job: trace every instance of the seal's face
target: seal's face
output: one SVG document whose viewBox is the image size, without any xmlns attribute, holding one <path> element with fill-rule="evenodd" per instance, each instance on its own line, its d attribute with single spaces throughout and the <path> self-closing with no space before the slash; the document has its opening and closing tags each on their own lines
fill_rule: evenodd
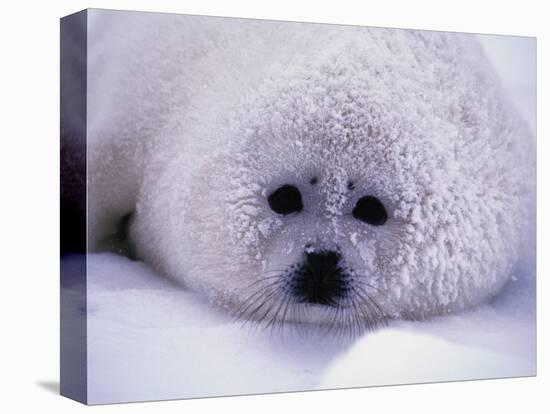
<svg viewBox="0 0 550 414">
<path fill-rule="evenodd" d="M 323 130 L 327 123 L 309 119 L 310 131 L 307 135 L 291 136 L 288 128 L 284 136 L 270 136 L 267 128 L 254 131 L 254 138 L 247 140 L 246 150 L 222 156 L 197 173 L 202 177 L 215 177 L 195 188 L 204 195 L 192 209 L 194 216 L 189 221 L 199 238 L 189 256 L 202 258 L 192 273 L 198 275 L 197 287 L 202 288 L 206 279 L 210 282 L 207 294 L 214 285 L 218 300 L 230 307 L 239 317 L 271 321 L 293 321 L 321 323 L 360 330 L 378 325 L 388 317 L 405 314 L 409 310 L 406 295 L 398 291 L 404 277 L 401 273 L 404 257 L 410 242 L 406 242 L 408 231 L 403 209 L 412 209 L 403 201 L 422 195 L 425 189 L 418 187 L 422 181 L 403 174 L 404 164 L 400 157 L 408 157 L 408 150 L 398 145 L 399 137 L 391 137 L 375 126 L 341 132 L 340 139 L 347 133 L 347 142 L 326 139 L 328 131 Z M 382 142 L 396 142 L 390 148 Z M 204 188 L 209 188 L 209 194 L 204 194 Z"/>
<path fill-rule="evenodd" d="M 504 160 L 503 154 L 492 154 L 496 147 L 477 141 L 477 125 L 463 112 L 437 112 L 445 105 L 460 108 L 441 94 L 427 102 L 417 99 L 427 86 L 403 76 L 396 85 L 374 84 L 379 69 L 358 68 L 356 77 L 347 73 L 349 65 L 337 65 L 288 77 L 288 81 L 277 80 L 274 86 L 256 90 L 240 111 L 230 115 L 230 125 L 211 133 L 226 135 L 229 145 L 196 171 L 179 199 L 174 200 L 170 214 L 179 218 L 169 231 L 173 233 L 171 246 L 177 246 L 166 262 L 174 262 L 168 273 L 183 272 L 184 283 L 202 291 L 243 319 L 255 319 L 273 323 L 291 321 L 320 323 L 362 331 L 392 317 L 419 318 L 453 311 L 476 304 L 498 291 L 507 278 L 517 255 L 515 239 L 522 225 L 517 188 L 519 181 L 513 171 L 500 169 L 498 174 L 491 172 L 494 165 L 482 160 Z M 506 221 L 506 217 L 516 217 L 517 221 Z M 391 93 L 403 89 L 409 93 Z M 457 92 L 457 102 L 464 98 Z"/>
<path fill-rule="evenodd" d="M 298 133 L 291 135 L 292 128 L 285 127 L 285 135 L 270 135 L 267 129 L 260 128 L 248 142 L 247 151 L 234 158 L 238 178 L 234 179 L 227 206 L 232 242 L 256 268 L 245 272 L 254 276 L 238 291 L 239 300 L 235 310 L 238 316 L 270 321 L 279 320 L 307 321 L 360 330 L 378 325 L 387 317 L 403 311 L 389 292 L 392 279 L 399 276 L 401 263 L 395 260 L 403 249 L 401 240 L 406 234 L 405 222 L 398 211 L 404 190 L 418 186 L 399 175 L 400 162 L 390 163 L 390 148 L 379 143 L 383 132 L 374 126 L 338 132 L 327 130 L 327 125 L 335 125 L 336 119 L 312 119 L 303 114 L 307 122 L 308 134 Z M 242 188 L 249 188 L 250 192 L 245 195 Z"/>
</svg>

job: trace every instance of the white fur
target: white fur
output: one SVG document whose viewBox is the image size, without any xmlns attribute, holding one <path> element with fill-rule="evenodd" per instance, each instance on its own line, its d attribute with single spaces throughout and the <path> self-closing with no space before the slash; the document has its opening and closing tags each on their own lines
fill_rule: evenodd
<svg viewBox="0 0 550 414">
<path fill-rule="evenodd" d="M 260 287 L 270 288 L 266 279 L 251 289 L 250 284 L 272 274 L 283 278 L 281 270 L 301 259 L 306 243 L 322 249 L 338 246 L 358 285 L 390 316 L 416 319 L 470 307 L 497 293 L 511 276 L 525 235 L 534 183 L 534 141 L 501 89 L 500 83 L 473 35 L 170 15 L 92 11 L 88 90 L 89 246 L 98 251 L 122 215 L 135 210 L 132 235 L 139 257 L 168 276 L 234 310 Z M 286 182 L 298 186 L 304 199 L 304 212 L 283 218 L 270 210 L 265 197 Z M 376 195 L 387 207 L 390 219 L 384 226 L 374 227 L 354 219 L 351 212 L 358 198 L 367 194 Z M 283 318 L 326 322 L 331 310 L 319 306 L 293 305 Z M 266 303 L 266 313 L 283 320 L 278 303 Z M 348 179 L 356 183 L 355 191 L 346 190 Z M 314 186 L 308 184 L 313 175 L 320 181 Z"/>
</svg>

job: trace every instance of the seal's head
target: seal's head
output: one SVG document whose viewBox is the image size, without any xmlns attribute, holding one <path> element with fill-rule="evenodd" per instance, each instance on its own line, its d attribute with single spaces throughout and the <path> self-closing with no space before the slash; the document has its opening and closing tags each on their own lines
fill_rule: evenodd
<svg viewBox="0 0 550 414">
<path fill-rule="evenodd" d="M 388 42 L 352 43 L 320 62 L 306 63 L 265 79 L 244 97 L 225 124 L 210 125 L 205 137 L 203 124 L 187 140 L 224 141 L 197 166 L 171 161 L 162 178 L 153 180 L 158 194 L 154 204 L 142 202 L 143 210 L 162 210 L 168 213 L 155 221 L 156 230 L 144 228 L 142 234 L 154 232 L 159 242 L 168 241 L 151 256 L 166 271 L 242 317 L 272 322 L 303 321 L 362 330 L 379 324 L 389 317 L 422 318 L 474 305 L 496 293 L 510 276 L 527 214 L 522 200 L 529 175 L 523 145 L 517 135 L 525 132 L 501 94 L 494 76 L 478 46 L 456 35 L 425 33 L 391 32 Z M 409 59 L 413 44 L 419 48 L 414 58 Z M 162 196 L 168 185 L 175 189 Z M 391 52 L 401 46 L 402 53 Z"/>
</svg>

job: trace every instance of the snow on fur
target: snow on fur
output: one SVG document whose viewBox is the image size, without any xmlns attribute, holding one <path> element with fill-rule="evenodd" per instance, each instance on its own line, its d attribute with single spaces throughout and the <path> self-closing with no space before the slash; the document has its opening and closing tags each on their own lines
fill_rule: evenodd
<svg viewBox="0 0 550 414">
<path fill-rule="evenodd" d="M 339 248 L 343 253 L 343 263 L 357 287 L 366 290 L 388 316 L 416 319 L 459 310 L 479 303 L 496 294 L 509 279 L 516 264 L 528 225 L 533 187 L 533 139 L 508 100 L 474 35 L 186 17 L 184 26 L 175 16 L 146 16 L 100 12 L 98 19 L 108 23 L 102 35 L 118 35 L 115 45 L 99 45 L 94 64 L 116 61 L 91 77 L 90 203 L 91 245 L 101 250 L 101 241 L 121 215 L 136 209 L 131 233 L 139 256 L 160 272 L 232 310 L 254 293 L 246 287 L 270 273 L 299 262 L 308 243 L 319 249 Z M 298 186 L 304 199 L 304 212 L 284 218 L 269 210 L 265 196 L 286 182 Z M 378 196 L 389 211 L 389 221 L 378 229 L 356 221 L 350 213 L 359 198 L 367 194 Z M 321 323 L 328 317 L 324 310 L 307 308 L 305 314 L 290 312 L 288 318 Z M 267 303 L 266 310 L 274 319 L 282 317 L 274 312 Z M 308 183 L 313 176 L 320 180 L 314 188 Z M 348 181 L 356 183 L 353 191 L 346 190 Z"/>
</svg>

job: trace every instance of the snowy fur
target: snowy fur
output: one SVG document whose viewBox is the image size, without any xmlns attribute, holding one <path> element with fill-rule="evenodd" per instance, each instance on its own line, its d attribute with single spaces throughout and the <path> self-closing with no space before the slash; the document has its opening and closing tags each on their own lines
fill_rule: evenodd
<svg viewBox="0 0 550 414">
<path fill-rule="evenodd" d="M 308 243 L 321 250 L 338 246 L 358 288 L 364 289 L 388 317 L 421 318 L 471 307 L 496 294 L 512 275 L 528 227 L 534 181 L 533 139 L 502 91 L 499 82 L 473 35 L 164 15 L 94 11 L 90 43 L 88 94 L 89 144 L 89 244 L 93 251 L 104 250 L 121 217 L 135 210 L 130 234 L 138 256 L 160 272 L 233 311 L 262 287 L 269 289 L 267 276 L 285 277 L 281 270 L 299 261 Z M 298 186 L 304 199 L 304 212 L 283 218 L 270 210 L 265 197 L 286 182 Z M 358 199 L 367 194 L 378 196 L 388 209 L 389 219 L 385 226 L 373 227 L 354 219 L 351 212 Z M 280 302 L 265 302 L 265 313 L 276 320 L 327 321 L 332 311 L 319 306 L 292 304 L 290 312 L 280 313 Z M 348 306 L 337 322 L 348 324 L 354 308 Z M 355 182 L 355 190 L 347 190 L 348 181 Z M 319 179 L 315 186 L 308 184 L 312 176 Z"/>
</svg>

